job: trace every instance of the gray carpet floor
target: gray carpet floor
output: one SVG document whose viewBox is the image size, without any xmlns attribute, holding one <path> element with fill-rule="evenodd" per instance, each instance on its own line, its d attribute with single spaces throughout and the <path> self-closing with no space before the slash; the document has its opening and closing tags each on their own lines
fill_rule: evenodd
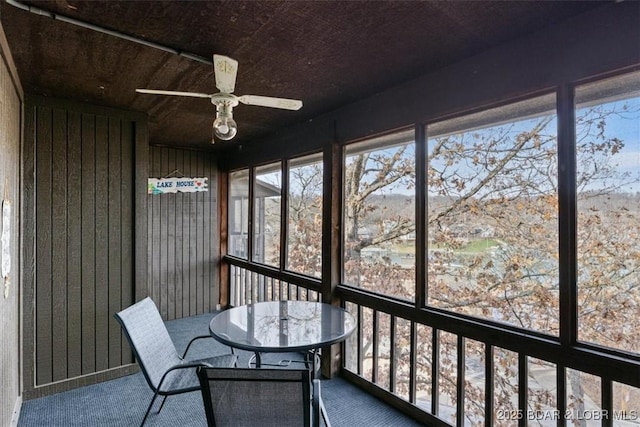
<svg viewBox="0 0 640 427">
<path fill-rule="evenodd" d="M 138 373 L 114 380 L 23 402 L 18 427 L 39 427 L 138 426 L 153 395 L 142 374 Z M 341 378 L 322 379 L 322 396 L 332 427 L 418 426 L 422 425 Z M 158 401 L 145 425 L 151 427 L 201 427 L 207 425 L 200 391 L 168 397 L 163 409 L 157 415 Z M 179 352 L 183 350 L 191 337 L 208 334 L 208 324 L 212 314 L 208 314 L 166 322 L 167 328 Z M 188 358 L 192 359 L 229 352 L 228 348 L 212 340 L 198 340 L 189 352 Z M 272 363 L 284 358 L 301 359 L 299 354 L 272 354 L 263 356 L 263 362 Z M 239 366 L 247 366 L 251 353 L 236 350 L 239 355 Z"/>
</svg>

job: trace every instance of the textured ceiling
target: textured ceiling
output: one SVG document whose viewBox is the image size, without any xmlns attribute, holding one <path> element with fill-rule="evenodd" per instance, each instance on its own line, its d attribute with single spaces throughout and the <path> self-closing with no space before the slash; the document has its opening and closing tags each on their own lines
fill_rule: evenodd
<svg viewBox="0 0 640 427">
<path fill-rule="evenodd" d="M 210 144 L 215 107 L 206 99 L 145 95 L 135 93 L 135 88 L 146 88 L 217 93 L 211 66 L 197 61 L 44 16 L 39 16 L 4 2 L 0 6 L 0 16 L 25 92 L 147 112 L 150 119 L 151 144 L 209 149 L 226 144 L 252 141 L 271 134 L 284 127 L 304 121 L 407 80 L 536 31 L 608 2 L 584 1 L 186 1 L 99 1 L 56 0 L 52 1 L 26 1 L 22 3 L 181 51 L 209 58 L 215 53 L 227 55 L 240 61 L 235 93 L 303 99 L 304 107 L 296 112 L 241 105 L 233 110 L 240 131 L 233 141 Z"/>
</svg>

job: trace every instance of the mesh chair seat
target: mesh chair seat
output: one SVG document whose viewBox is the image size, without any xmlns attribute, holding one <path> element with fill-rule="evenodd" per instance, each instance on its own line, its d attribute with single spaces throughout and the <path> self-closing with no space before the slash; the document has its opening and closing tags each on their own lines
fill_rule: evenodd
<svg viewBox="0 0 640 427">
<path fill-rule="evenodd" d="M 140 426 L 145 423 L 149 413 L 158 395 L 166 396 L 193 391 L 201 389 L 195 368 L 199 366 L 228 367 L 235 366 L 237 356 L 233 354 L 227 354 L 199 360 L 189 361 L 184 359 L 192 343 L 201 338 L 213 338 L 209 335 L 195 337 L 189 343 L 183 355 L 178 354 L 154 302 L 148 297 L 114 315 L 122 327 L 132 350 L 148 384 L 155 393 Z M 164 399 L 158 411 L 160 412 L 164 404 Z"/>
<path fill-rule="evenodd" d="M 267 369 L 238 369 L 198 367 L 197 371 L 201 384 L 201 390 L 209 427 L 248 427 L 252 426 L 269 427 L 284 427 L 319 426 L 324 413 L 320 393 L 320 380 L 311 381 L 311 374 L 309 370 Z M 324 417 L 325 425 L 329 426 L 328 420 Z"/>
<path fill-rule="evenodd" d="M 200 389 L 200 384 L 195 369 L 179 369 L 169 373 L 164 380 L 160 389 L 159 394 L 175 394 L 174 390 L 194 391 Z M 213 367 L 227 367 L 234 366 L 238 356 L 231 354 L 190 361 L 184 361 L 179 365 L 183 365 L 187 363 Z"/>
</svg>

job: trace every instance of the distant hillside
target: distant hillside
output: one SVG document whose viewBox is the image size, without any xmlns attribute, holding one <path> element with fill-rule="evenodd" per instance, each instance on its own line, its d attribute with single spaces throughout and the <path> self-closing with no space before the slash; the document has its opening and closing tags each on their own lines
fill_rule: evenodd
<svg viewBox="0 0 640 427">
<path fill-rule="evenodd" d="M 375 223 L 380 220 L 394 218 L 399 216 L 406 217 L 413 217 L 415 214 L 415 197 L 401 194 L 390 194 L 388 195 L 374 195 L 369 198 L 369 205 L 376 208 L 368 214 L 368 220 Z M 594 193 L 583 193 L 579 200 L 579 208 L 582 210 L 589 210 L 608 211 L 624 209 L 633 212 L 640 212 L 640 194 L 616 193 L 618 194 L 601 195 Z M 441 196 L 430 196 L 428 202 L 430 211 L 452 203 L 452 198 Z"/>
</svg>

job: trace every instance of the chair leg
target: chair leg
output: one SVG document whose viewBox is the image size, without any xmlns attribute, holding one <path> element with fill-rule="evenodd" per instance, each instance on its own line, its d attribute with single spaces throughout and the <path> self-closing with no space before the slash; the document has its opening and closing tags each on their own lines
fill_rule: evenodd
<svg viewBox="0 0 640 427">
<path fill-rule="evenodd" d="M 324 404 L 322 400 L 320 400 L 320 412 L 323 420 L 326 427 L 331 427 L 331 424 L 327 415 L 326 410 Z"/>
<path fill-rule="evenodd" d="M 140 425 L 140 427 L 143 427 L 154 403 L 158 395 L 158 393 L 154 391 L 154 395 L 150 403 L 143 419 Z"/>
<path fill-rule="evenodd" d="M 162 402 L 158 411 L 158 415 L 159 414 L 168 396 L 169 395 L 165 395 L 163 398 Z"/>
</svg>

